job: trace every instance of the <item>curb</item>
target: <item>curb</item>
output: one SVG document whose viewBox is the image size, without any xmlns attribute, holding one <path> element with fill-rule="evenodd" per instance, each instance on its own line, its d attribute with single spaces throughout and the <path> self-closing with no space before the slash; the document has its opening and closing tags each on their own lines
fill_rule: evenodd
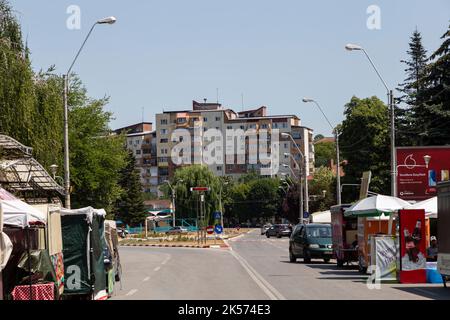
<svg viewBox="0 0 450 320">
<path fill-rule="evenodd" d="M 122 244 L 119 246 L 124 247 L 154 247 L 175 248 L 200 248 L 205 249 L 209 248 L 218 249 L 228 249 L 229 245 L 225 244 L 217 245 L 179 245 L 159 244 Z"/>
</svg>

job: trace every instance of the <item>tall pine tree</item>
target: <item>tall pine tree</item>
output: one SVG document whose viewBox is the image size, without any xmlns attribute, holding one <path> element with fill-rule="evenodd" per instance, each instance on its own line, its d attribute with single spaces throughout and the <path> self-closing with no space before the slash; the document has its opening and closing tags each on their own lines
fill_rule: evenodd
<svg viewBox="0 0 450 320">
<path fill-rule="evenodd" d="M 119 184 L 123 191 L 121 196 L 118 200 L 116 206 L 116 219 L 120 220 L 129 225 L 138 225 L 143 223 L 146 215 L 143 199 L 142 188 L 140 181 L 139 172 L 136 167 L 136 160 L 132 153 L 128 151 L 127 163 L 126 167 L 121 170 L 121 176 Z"/>
<path fill-rule="evenodd" d="M 443 41 L 442 45 L 430 56 L 430 63 L 427 69 L 426 75 L 422 81 L 425 88 L 423 94 L 423 102 L 420 107 L 423 112 L 423 117 L 418 120 L 423 121 L 425 126 L 423 134 L 423 139 L 424 145 L 446 145 L 450 143 L 450 53 L 450 25 L 448 29 L 441 38 Z"/>
<path fill-rule="evenodd" d="M 401 95 L 396 99 L 401 105 L 396 112 L 397 144 L 405 146 L 412 145 L 422 145 L 422 135 L 418 135 L 424 131 L 423 122 L 421 119 L 423 115 L 420 107 L 423 100 L 423 93 L 425 84 L 422 80 L 426 74 L 427 60 L 427 52 L 422 43 L 422 37 L 417 28 L 413 33 L 410 39 L 409 48 L 407 52 L 409 59 L 400 61 L 406 65 L 405 73 L 407 78 L 401 83 L 397 89 Z"/>
</svg>

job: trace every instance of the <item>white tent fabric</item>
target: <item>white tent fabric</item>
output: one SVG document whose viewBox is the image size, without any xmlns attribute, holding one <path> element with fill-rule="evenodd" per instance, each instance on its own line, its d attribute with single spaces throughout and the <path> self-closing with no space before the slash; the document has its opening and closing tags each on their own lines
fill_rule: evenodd
<svg viewBox="0 0 450 320">
<path fill-rule="evenodd" d="M 3 230 L 3 213 L 2 204 L 0 200 L 0 272 L 3 270 L 7 263 L 10 257 L 13 247 L 11 242 L 9 238 L 6 234 L 2 232 Z"/>
<path fill-rule="evenodd" d="M 328 211 L 318 212 L 316 212 L 311 215 L 312 223 L 331 223 L 331 213 L 328 209 Z"/>
<path fill-rule="evenodd" d="M 74 215 L 86 215 L 87 221 L 90 223 L 92 223 L 93 216 L 94 214 L 102 216 L 106 216 L 106 211 L 103 209 L 95 209 L 91 207 L 85 207 L 87 208 L 74 209 L 70 209 L 62 208 L 61 211 L 61 216 Z"/>
<path fill-rule="evenodd" d="M 47 218 L 45 214 L 35 208 L 20 200 L 15 197 L 5 190 L 0 187 L 0 202 L 2 203 L 3 213 L 3 224 L 6 225 L 16 227 L 25 228 L 30 226 L 30 224 L 39 223 L 46 224 Z"/>
<path fill-rule="evenodd" d="M 438 201 L 437 197 L 433 197 L 433 198 L 428 199 L 414 204 L 407 207 L 404 209 L 421 209 L 425 210 L 426 216 L 432 218 L 437 218 L 438 210 Z"/>
<path fill-rule="evenodd" d="M 382 214 L 388 214 L 395 212 L 399 210 L 407 207 L 410 205 L 408 202 L 396 197 L 381 195 L 377 195 L 375 196 L 369 197 L 361 200 L 357 202 L 345 211 L 345 215 L 366 216 L 378 216 Z"/>
</svg>

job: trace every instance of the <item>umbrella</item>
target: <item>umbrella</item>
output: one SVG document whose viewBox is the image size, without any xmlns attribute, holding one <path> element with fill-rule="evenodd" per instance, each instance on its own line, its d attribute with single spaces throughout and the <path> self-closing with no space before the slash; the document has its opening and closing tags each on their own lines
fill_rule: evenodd
<svg viewBox="0 0 450 320">
<path fill-rule="evenodd" d="M 429 199 L 413 204 L 404 209 L 421 209 L 425 210 L 427 217 L 436 218 L 437 218 L 438 208 L 438 202 L 437 197 L 434 197 Z"/>
<path fill-rule="evenodd" d="M 404 208 L 410 205 L 409 203 L 399 198 L 390 196 L 380 195 L 369 197 L 361 200 L 357 202 L 345 211 L 345 216 L 355 216 L 366 217 L 381 216 L 382 214 L 389 215 L 394 212 Z"/>
</svg>

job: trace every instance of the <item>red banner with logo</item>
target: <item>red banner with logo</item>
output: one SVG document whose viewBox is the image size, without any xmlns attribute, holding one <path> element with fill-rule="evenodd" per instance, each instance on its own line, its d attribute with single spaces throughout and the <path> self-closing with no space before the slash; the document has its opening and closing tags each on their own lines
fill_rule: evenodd
<svg viewBox="0 0 450 320">
<path fill-rule="evenodd" d="M 425 212 L 424 210 L 399 210 L 400 226 L 400 283 L 426 283 L 426 257 Z"/>
<path fill-rule="evenodd" d="M 437 183 L 450 180 L 450 147 L 445 146 L 439 147 L 397 147 L 397 175 L 398 197 L 405 200 L 411 200 L 422 201 L 437 196 Z M 425 160 L 428 159 L 428 167 Z"/>
</svg>

